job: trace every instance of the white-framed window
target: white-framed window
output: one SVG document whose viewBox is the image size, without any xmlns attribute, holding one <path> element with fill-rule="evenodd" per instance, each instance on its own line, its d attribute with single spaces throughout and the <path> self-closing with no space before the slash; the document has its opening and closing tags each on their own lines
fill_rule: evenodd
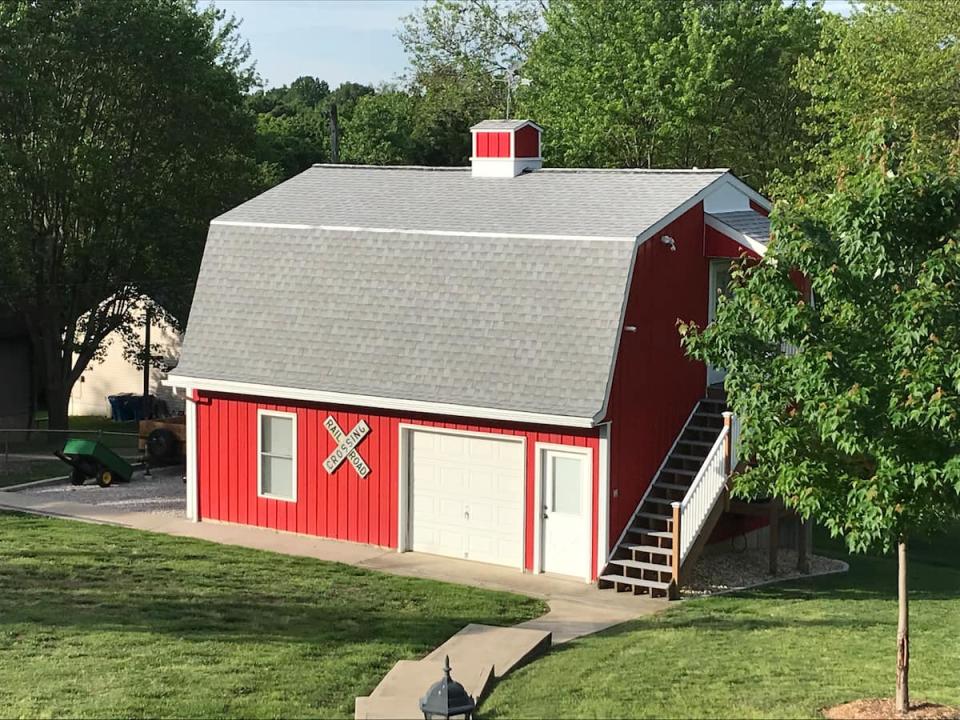
<svg viewBox="0 0 960 720">
<path fill-rule="evenodd" d="M 295 502 L 297 498 L 297 418 L 295 413 L 258 410 L 258 495 L 267 498 Z"/>
</svg>

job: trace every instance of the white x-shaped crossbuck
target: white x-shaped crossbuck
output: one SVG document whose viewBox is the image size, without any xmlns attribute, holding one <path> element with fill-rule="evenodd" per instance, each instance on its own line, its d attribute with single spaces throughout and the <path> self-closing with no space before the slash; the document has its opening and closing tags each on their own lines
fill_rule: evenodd
<svg viewBox="0 0 960 720">
<path fill-rule="evenodd" d="M 362 418 L 349 433 L 345 434 L 333 416 L 328 416 L 324 422 L 324 426 L 338 445 L 323 463 L 327 472 L 331 474 L 336 470 L 345 459 L 349 461 L 353 468 L 361 478 L 365 478 L 371 471 L 355 448 L 370 432 L 370 427 Z"/>
</svg>

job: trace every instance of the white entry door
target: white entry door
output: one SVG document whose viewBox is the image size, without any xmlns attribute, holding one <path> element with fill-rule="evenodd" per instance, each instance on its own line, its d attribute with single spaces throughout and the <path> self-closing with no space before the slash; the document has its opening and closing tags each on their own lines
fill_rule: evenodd
<svg viewBox="0 0 960 720">
<path fill-rule="evenodd" d="M 418 430 L 410 432 L 408 451 L 412 542 L 408 546 L 418 551 L 521 568 L 523 560 L 524 446 L 520 441 L 498 437 L 438 431 Z"/>
<path fill-rule="evenodd" d="M 710 262 L 709 279 L 708 323 L 713 323 L 716 318 L 717 297 L 727 294 L 730 279 L 730 260 L 714 260 Z M 711 385 L 722 382 L 726 375 L 726 370 L 708 365 L 707 372 L 707 384 Z"/>
<path fill-rule="evenodd" d="M 591 541 L 590 530 L 591 510 L 590 493 L 591 489 L 590 454 L 573 449 L 567 450 L 545 448 L 540 450 L 541 494 L 543 512 L 542 517 L 542 571 L 547 572 L 589 578 L 590 573 Z"/>
</svg>

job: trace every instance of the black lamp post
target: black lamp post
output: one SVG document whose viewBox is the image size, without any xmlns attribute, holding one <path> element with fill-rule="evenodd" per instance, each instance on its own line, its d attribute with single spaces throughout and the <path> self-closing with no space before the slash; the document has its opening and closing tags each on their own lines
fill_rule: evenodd
<svg viewBox="0 0 960 720">
<path fill-rule="evenodd" d="M 430 720 L 434 718 L 450 718 L 456 716 L 462 716 L 467 719 L 472 718 L 476 705 L 474 698 L 470 696 L 462 685 L 451 678 L 449 657 L 446 656 L 443 670 L 444 676 L 441 680 L 432 685 L 425 695 L 421 698 L 420 708 L 424 715 L 425 720 Z"/>
</svg>

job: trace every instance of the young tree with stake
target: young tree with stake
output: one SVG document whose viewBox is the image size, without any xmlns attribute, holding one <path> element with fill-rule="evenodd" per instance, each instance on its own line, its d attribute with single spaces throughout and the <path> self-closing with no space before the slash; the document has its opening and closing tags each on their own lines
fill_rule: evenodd
<svg viewBox="0 0 960 720">
<path fill-rule="evenodd" d="M 834 162 L 834 187 L 809 196 L 789 191 L 777 204 L 772 217 L 772 238 L 766 257 L 758 263 L 737 262 L 729 296 L 718 299 L 717 321 L 705 329 L 680 323 L 684 343 L 690 355 L 725 369 L 729 403 L 742 420 L 742 455 L 750 460 L 748 469 L 737 478 L 734 492 L 743 498 L 774 495 L 803 516 L 815 518 L 835 536 L 842 536 L 852 552 L 896 549 L 899 563 L 896 711 L 903 714 L 909 707 L 909 659 L 907 551 L 910 538 L 935 532 L 960 515 L 960 179 L 958 152 L 947 158 L 923 152 L 889 125 L 876 126 L 856 152 Z M 797 269 L 810 281 L 813 299 L 805 298 L 791 279 Z M 796 355 L 782 353 L 783 342 L 797 347 Z"/>
</svg>

